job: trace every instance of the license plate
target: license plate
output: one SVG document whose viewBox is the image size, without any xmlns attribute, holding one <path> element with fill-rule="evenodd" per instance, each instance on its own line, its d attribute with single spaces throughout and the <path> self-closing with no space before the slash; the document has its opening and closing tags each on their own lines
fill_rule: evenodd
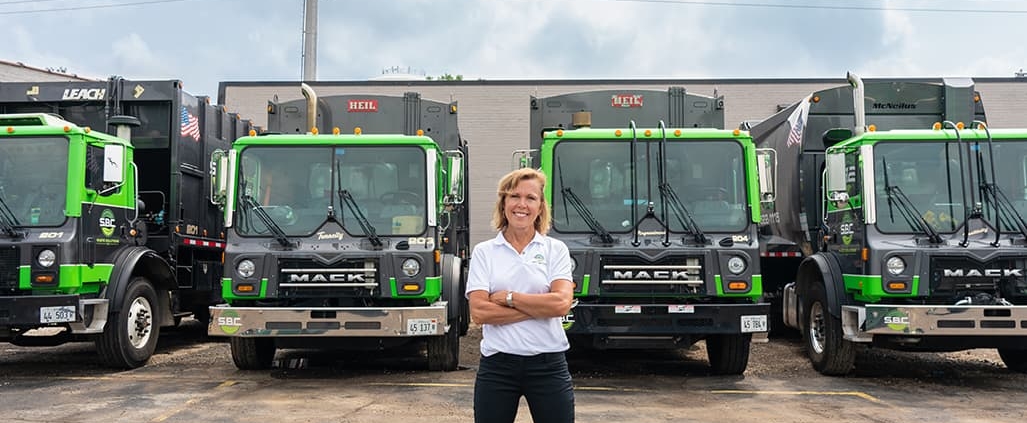
<svg viewBox="0 0 1027 423">
<path fill-rule="evenodd" d="M 615 314 L 637 314 L 641 313 L 641 305 L 619 305 L 615 307 Z"/>
<path fill-rule="evenodd" d="M 67 305 L 65 306 L 43 307 L 40 308 L 40 323 L 53 323 L 74 322 L 76 319 L 76 306 L 72 305 Z"/>
<path fill-rule="evenodd" d="M 668 305 L 668 312 L 673 314 L 678 313 L 686 313 L 690 314 L 695 312 L 694 305 Z"/>
<path fill-rule="evenodd" d="M 763 315 L 753 315 L 749 316 L 741 316 L 741 333 L 760 332 L 764 332 L 768 331 L 768 323 L 767 316 Z"/>
<path fill-rule="evenodd" d="M 436 335 L 438 331 L 438 319 L 409 319 L 407 322 L 407 335 L 415 336 L 420 335 Z"/>
</svg>

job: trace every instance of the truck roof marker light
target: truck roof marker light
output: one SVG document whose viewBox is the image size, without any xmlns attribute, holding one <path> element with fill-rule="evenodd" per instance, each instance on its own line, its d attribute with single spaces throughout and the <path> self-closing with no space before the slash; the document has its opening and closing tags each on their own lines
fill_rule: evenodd
<svg viewBox="0 0 1027 423">
<path fill-rule="evenodd" d="M 619 128 L 618 130 L 615 130 L 614 135 L 618 137 L 622 136 L 622 132 Z"/>
<path fill-rule="evenodd" d="M 810 101 L 813 103 L 819 103 L 820 99 L 820 97 L 818 96 L 813 96 Z"/>
<path fill-rule="evenodd" d="M 450 113 L 453 114 L 457 113 L 457 105 L 455 104 L 451 104 L 450 107 Z"/>
<path fill-rule="evenodd" d="M 652 131 L 648 129 L 644 131 L 645 138 L 646 137 L 651 137 L 652 135 Z"/>
<path fill-rule="evenodd" d="M 956 125 L 957 130 L 962 130 L 965 128 L 965 124 L 962 122 L 958 122 Z"/>
<path fill-rule="evenodd" d="M 875 132 L 877 129 L 876 125 L 872 124 L 870 124 L 867 129 L 868 129 L 869 132 Z"/>
<path fill-rule="evenodd" d="M 354 131 L 353 129 L 355 135 L 361 135 L 362 133 L 362 129 L 359 127 L 354 127 Z"/>
<path fill-rule="evenodd" d="M 419 136 L 424 136 L 424 131 L 423 129 L 419 129 L 416 131 L 416 135 Z"/>
<path fill-rule="evenodd" d="M 732 134 L 737 137 L 738 136 L 739 136 L 741 132 L 740 130 L 736 128 L 736 129 L 733 130 Z"/>
<path fill-rule="evenodd" d="M 320 134 L 319 133 L 319 131 L 317 127 L 313 127 L 312 129 L 311 127 L 311 134 L 316 135 Z"/>
<path fill-rule="evenodd" d="M 942 125 L 940 122 L 936 122 L 932 125 L 932 129 L 936 131 L 941 129 Z"/>
<path fill-rule="evenodd" d="M 14 128 L 9 126 L 8 128 L 7 126 L 7 133 L 14 133 Z"/>
<path fill-rule="evenodd" d="M 248 133 L 249 137 L 250 135 L 251 137 L 256 136 L 256 131 L 252 129 L 250 129 Z"/>
<path fill-rule="evenodd" d="M 558 129 L 556 132 L 556 136 L 559 137 L 563 137 L 564 133 L 562 129 Z"/>
<path fill-rule="evenodd" d="M 84 128 L 84 132 L 86 133 L 90 133 L 91 132 L 91 128 L 87 126 L 87 127 Z"/>
<path fill-rule="evenodd" d="M 70 126 L 64 126 L 63 128 L 64 132 L 70 132 L 71 128 Z"/>
<path fill-rule="evenodd" d="M 680 137 L 682 133 L 683 132 L 679 129 L 676 129 L 674 132 L 674 136 L 676 137 Z"/>
<path fill-rule="evenodd" d="M 982 130 L 986 129 L 986 126 L 984 122 L 978 122 L 977 128 L 978 130 Z"/>
<path fill-rule="evenodd" d="M 332 132 L 333 135 L 340 135 L 341 131 L 341 128 L 337 127 L 333 127 Z"/>
</svg>

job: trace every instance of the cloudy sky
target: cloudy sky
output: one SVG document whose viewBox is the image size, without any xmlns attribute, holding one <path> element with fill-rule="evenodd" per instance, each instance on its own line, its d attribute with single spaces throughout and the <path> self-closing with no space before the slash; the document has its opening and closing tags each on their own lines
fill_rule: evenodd
<svg viewBox="0 0 1027 423">
<path fill-rule="evenodd" d="M 1014 0 L 401 0 L 319 0 L 318 80 L 363 80 L 380 76 L 386 67 L 412 68 L 427 75 L 460 74 L 466 79 L 725 78 L 843 77 L 851 69 L 865 78 L 896 76 L 986 76 L 1011 77 L 1027 65 L 1027 2 Z M 181 79 L 192 94 L 216 96 L 219 81 L 296 81 L 302 76 L 303 0 L 0 0 L 0 59 L 42 68 L 66 68 L 69 73 L 102 79 L 115 73 L 132 79 Z"/>
</svg>

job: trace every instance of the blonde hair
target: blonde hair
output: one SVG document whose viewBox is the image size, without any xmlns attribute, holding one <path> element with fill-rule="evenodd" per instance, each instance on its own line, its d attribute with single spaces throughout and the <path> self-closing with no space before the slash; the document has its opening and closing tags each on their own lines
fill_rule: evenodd
<svg viewBox="0 0 1027 423">
<path fill-rule="evenodd" d="M 537 170 L 528 168 L 523 168 L 512 171 L 507 174 L 499 181 L 497 191 L 498 197 L 493 211 L 492 224 L 494 228 L 501 231 L 505 229 L 509 223 L 504 213 L 505 201 L 507 196 L 521 181 L 530 180 L 537 180 L 540 184 L 540 212 L 534 223 L 535 230 L 542 234 L 546 234 L 550 228 L 551 218 L 549 207 L 544 195 L 546 180 L 546 175 Z"/>
</svg>

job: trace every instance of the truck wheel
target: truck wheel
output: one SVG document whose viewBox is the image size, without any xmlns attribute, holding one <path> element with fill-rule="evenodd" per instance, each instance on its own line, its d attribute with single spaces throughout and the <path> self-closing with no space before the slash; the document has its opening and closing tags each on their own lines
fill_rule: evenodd
<svg viewBox="0 0 1027 423">
<path fill-rule="evenodd" d="M 129 369 L 141 367 L 149 360 L 155 349 L 160 329 L 159 320 L 156 315 L 157 296 L 154 286 L 144 277 L 134 277 L 128 285 L 120 304 L 113 304 L 103 332 L 95 341 L 97 349 L 104 364 L 111 367 Z"/>
<path fill-rule="evenodd" d="M 812 365 L 816 370 L 825 375 L 845 375 L 852 369 L 855 359 L 855 348 L 854 344 L 843 339 L 843 333 L 840 319 L 833 316 L 828 312 L 828 304 L 824 287 L 815 284 L 809 291 L 810 296 L 806 300 L 805 331 L 804 336 L 807 352 Z"/>
<path fill-rule="evenodd" d="M 1008 369 L 1022 373 L 1027 373 L 1027 350 L 1022 349 L 1000 348 L 998 350 L 1000 357 Z"/>
<path fill-rule="evenodd" d="M 751 340 L 751 334 L 721 334 L 717 335 L 712 335 L 706 338 L 707 354 L 713 373 L 723 375 L 739 375 L 743 374 L 747 366 L 749 356 Z"/>
<path fill-rule="evenodd" d="M 241 370 L 265 370 L 271 368 L 275 356 L 276 348 L 273 338 L 253 337 L 231 337 L 230 341 L 231 353 L 233 361 L 237 368 Z"/>
<path fill-rule="evenodd" d="M 449 329 L 444 335 L 429 337 L 427 341 L 427 348 L 428 368 L 432 371 L 452 371 L 458 369 L 459 359 L 459 329 L 456 319 L 450 321 Z"/>
</svg>

